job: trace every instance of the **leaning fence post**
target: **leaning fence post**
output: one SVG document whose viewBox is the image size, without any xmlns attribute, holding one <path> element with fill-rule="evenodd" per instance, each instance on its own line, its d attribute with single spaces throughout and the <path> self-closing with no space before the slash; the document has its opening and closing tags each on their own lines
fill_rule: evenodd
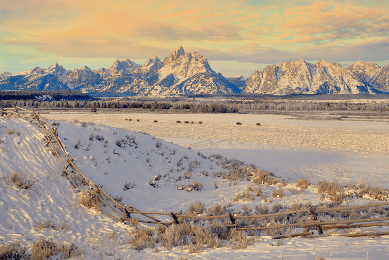
<svg viewBox="0 0 389 260">
<path fill-rule="evenodd" d="M 129 214 L 132 214 L 128 212 L 127 208 L 124 208 L 124 210 L 128 218 L 131 219 L 131 215 Z"/>
<path fill-rule="evenodd" d="M 177 217 L 172 211 L 171 213 L 170 211 L 169 216 L 173 218 L 173 220 L 172 224 L 179 224 L 179 222 Z"/>
</svg>

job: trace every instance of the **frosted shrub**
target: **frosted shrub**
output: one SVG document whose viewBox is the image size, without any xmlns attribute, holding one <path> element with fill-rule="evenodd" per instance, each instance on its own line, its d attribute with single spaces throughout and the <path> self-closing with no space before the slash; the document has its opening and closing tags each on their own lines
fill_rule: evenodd
<svg viewBox="0 0 389 260">
<path fill-rule="evenodd" d="M 57 254 L 58 250 L 57 245 L 53 242 L 44 240 L 41 236 L 38 240 L 33 243 L 32 254 L 30 258 L 32 260 L 36 260 L 47 259 Z"/>
<path fill-rule="evenodd" d="M 81 142 L 80 138 L 79 140 L 78 138 L 75 144 L 74 143 L 74 148 L 77 149 L 79 149 Z"/>
<path fill-rule="evenodd" d="M 322 195 L 325 193 L 329 195 L 330 195 L 330 200 L 334 202 L 342 203 L 345 196 L 343 189 L 345 188 L 341 185 L 334 182 L 322 181 L 321 180 L 318 184 L 318 193 L 321 193 Z"/>
<path fill-rule="evenodd" d="M 318 193 L 325 193 L 331 196 L 332 196 L 336 195 L 336 193 L 343 191 L 343 186 L 334 182 L 322 181 L 321 180 L 318 184 Z"/>
<path fill-rule="evenodd" d="M 166 248 L 170 249 L 174 246 L 178 246 L 185 245 L 188 243 L 188 235 L 190 234 L 191 228 L 189 224 L 185 222 L 184 223 L 177 225 L 174 224 L 169 226 L 161 236 L 160 241 Z"/>
<path fill-rule="evenodd" d="M 118 139 L 115 144 L 117 145 L 115 146 L 121 147 L 125 147 L 125 144 L 128 142 L 124 139 Z"/>
<path fill-rule="evenodd" d="M 136 186 L 135 182 L 131 184 L 132 183 L 127 183 L 127 180 L 123 187 L 124 192 L 125 191 L 133 188 Z"/>
<path fill-rule="evenodd" d="M 10 135 L 12 135 L 16 132 L 12 129 L 7 128 L 6 133 Z"/>
<path fill-rule="evenodd" d="M 191 184 L 192 189 L 195 191 L 201 191 L 203 187 L 204 186 L 200 183 L 196 181 L 193 181 Z"/>
<path fill-rule="evenodd" d="M 22 246 L 21 245 L 19 241 L 14 242 L 0 245 L 0 259 L 23 259 L 27 258 L 28 260 L 26 253 L 26 247 Z"/>
<path fill-rule="evenodd" d="M 274 178 L 274 174 L 273 173 L 259 168 L 255 168 L 253 182 L 259 184 L 268 184 L 273 185 L 278 183 L 279 182 L 278 180 Z"/>
<path fill-rule="evenodd" d="M 154 233 L 152 229 L 147 228 L 137 229 L 139 228 L 134 228 L 130 233 L 129 244 L 136 250 L 142 250 L 146 248 L 151 248 L 155 247 L 155 243 L 156 241 L 154 237 L 153 238 Z"/>
<path fill-rule="evenodd" d="M 10 178 L 11 182 L 17 186 L 18 187 L 22 189 L 29 189 L 34 183 L 34 181 L 31 181 L 27 179 L 27 178 L 23 176 L 18 174 L 18 173 L 14 171 L 11 176 Z"/>
<path fill-rule="evenodd" d="M 134 144 L 136 145 L 136 136 L 130 135 L 128 135 L 126 134 L 127 143 L 131 146 Z"/>
<path fill-rule="evenodd" d="M 206 209 L 203 203 L 202 203 L 197 200 L 195 204 L 193 204 L 189 205 L 188 209 L 188 213 L 191 214 L 195 215 L 197 214 L 201 214 L 205 212 L 206 210 Z"/>
<path fill-rule="evenodd" d="M 62 259 L 68 259 L 74 257 L 80 257 L 83 253 L 83 251 L 74 243 L 68 243 L 62 242 L 57 248 L 61 260 Z"/>
<path fill-rule="evenodd" d="M 92 208 L 99 207 L 100 201 L 96 192 L 87 190 L 83 190 L 79 195 L 78 200 L 79 204 L 80 204 L 88 208 Z"/>
<path fill-rule="evenodd" d="M 280 187 L 276 189 L 273 189 L 272 192 L 272 197 L 277 198 L 277 197 L 282 198 L 286 195 L 285 194 L 282 188 Z"/>
<path fill-rule="evenodd" d="M 307 189 L 310 184 L 311 186 L 311 181 L 310 183 L 307 179 L 303 178 L 299 178 L 296 184 L 296 186 L 302 189 Z"/>
<path fill-rule="evenodd" d="M 105 140 L 104 139 L 104 136 L 100 135 L 97 135 L 95 136 L 96 140 L 101 141 Z"/>
<path fill-rule="evenodd" d="M 232 228 L 230 236 L 231 242 L 231 248 L 234 249 L 244 249 L 248 246 L 254 243 L 256 241 L 252 238 L 247 238 L 244 231 L 241 231 L 233 229 Z"/>
<path fill-rule="evenodd" d="M 42 222 L 37 221 L 33 226 L 34 226 L 35 230 L 41 230 L 49 228 L 55 228 L 55 225 L 53 221 L 49 220 Z"/>
</svg>

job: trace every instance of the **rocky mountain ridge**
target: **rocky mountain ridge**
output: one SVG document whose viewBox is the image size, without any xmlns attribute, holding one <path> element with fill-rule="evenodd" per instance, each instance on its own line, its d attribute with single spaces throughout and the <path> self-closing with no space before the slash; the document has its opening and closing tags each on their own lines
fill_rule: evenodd
<svg viewBox="0 0 389 260">
<path fill-rule="evenodd" d="M 162 61 L 157 56 L 153 55 L 141 66 L 128 59 L 124 60 L 116 60 L 110 68 L 102 68 L 98 70 L 92 70 L 86 66 L 80 69 L 68 70 L 56 63 L 52 65 L 47 69 L 36 67 L 30 70 L 12 74 L 6 72 L 0 73 L 0 89 L 45 91 L 50 90 L 76 90 L 94 96 L 170 96 L 196 94 L 234 94 L 238 93 L 253 94 L 269 94 L 278 95 L 301 94 L 366 94 L 389 93 L 389 65 L 381 67 L 376 64 L 359 61 L 346 68 L 336 63 L 321 60 L 314 64 L 309 63 L 302 59 L 267 66 L 263 71 L 256 71 L 249 78 L 241 77 L 226 78 L 221 74 L 212 70 L 206 58 L 198 53 L 185 53 L 184 48 L 180 47 Z"/>
<path fill-rule="evenodd" d="M 298 59 L 300 60 L 287 62 L 280 64 L 268 66 L 262 71 L 257 71 L 249 78 L 245 87 L 242 93 L 251 93 L 281 95 L 296 94 L 366 94 L 389 93 L 389 86 L 388 82 L 389 76 L 389 66 L 381 67 L 375 64 L 360 61 L 355 63 L 346 69 L 337 63 L 331 63 L 327 61 L 321 60 L 315 64 L 311 64 L 302 59 Z"/>
</svg>

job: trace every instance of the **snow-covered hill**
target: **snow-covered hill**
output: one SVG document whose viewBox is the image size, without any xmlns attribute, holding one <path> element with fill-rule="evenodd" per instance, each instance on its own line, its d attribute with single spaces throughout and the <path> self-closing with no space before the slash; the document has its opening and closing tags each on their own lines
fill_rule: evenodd
<svg viewBox="0 0 389 260">
<path fill-rule="evenodd" d="M 255 238 L 256 242 L 244 250 L 231 250 L 228 240 L 219 248 L 199 248 L 194 255 L 190 246 L 167 248 L 160 242 L 155 245 L 156 249 L 150 248 L 139 253 L 128 240 L 134 228 L 114 221 L 94 209 L 88 209 L 78 204 L 79 194 L 62 174 L 63 168 L 60 159 L 54 156 L 45 145 L 41 129 L 27 120 L 16 118 L 6 120 L 0 117 L 0 245 L 14 241 L 18 241 L 30 251 L 34 241 L 41 237 L 55 241 L 73 242 L 81 248 L 83 259 L 128 259 L 172 258 L 221 259 L 242 257 L 242 252 L 247 259 L 257 259 L 259 251 L 264 257 L 271 258 L 280 255 L 280 250 L 287 256 L 310 257 L 320 255 L 351 256 L 360 256 L 362 239 L 347 238 L 334 236 L 319 238 L 313 241 L 302 238 L 286 239 L 284 243 L 271 240 L 269 235 L 263 234 Z M 228 159 L 219 155 L 205 156 L 190 149 L 166 142 L 146 134 L 84 122 L 50 121 L 58 127 L 59 134 L 72 158 L 80 170 L 112 196 L 124 203 L 145 211 L 177 212 L 181 210 L 185 211 L 192 205 L 202 205 L 210 210 L 224 207 L 234 212 L 240 211 L 247 215 L 252 209 L 258 210 L 265 206 L 271 209 L 282 206 L 287 208 L 294 204 L 309 202 L 315 204 L 322 202 L 323 195 L 317 193 L 317 185 L 309 185 L 307 189 L 302 189 L 292 182 L 281 182 L 273 184 L 254 183 L 245 178 L 234 180 L 227 174 L 242 173 L 256 168 L 235 159 Z M 385 256 L 387 252 L 385 239 L 376 238 L 373 242 L 363 247 L 371 257 Z M 373 199 L 365 194 L 364 198 L 346 197 L 347 203 L 367 203 Z M 20 187 L 14 176 L 21 177 L 28 187 Z M 339 244 L 346 241 L 349 245 L 338 252 Z M 170 218 L 166 216 L 159 219 L 171 222 Z M 272 194 L 283 190 L 283 195 Z M 329 201 L 328 195 L 323 202 Z"/>
</svg>

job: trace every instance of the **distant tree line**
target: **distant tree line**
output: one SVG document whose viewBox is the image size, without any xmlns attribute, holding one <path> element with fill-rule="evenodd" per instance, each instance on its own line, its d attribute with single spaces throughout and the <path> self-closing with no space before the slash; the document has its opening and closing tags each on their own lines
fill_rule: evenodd
<svg viewBox="0 0 389 260">
<path fill-rule="evenodd" d="M 0 90 L 0 100 L 43 100 L 47 99 L 52 100 L 93 100 L 93 98 L 88 95 L 78 91 L 38 91 L 18 90 Z"/>
<path fill-rule="evenodd" d="M 232 113 L 247 112 L 276 111 L 280 112 L 287 111 L 368 111 L 389 112 L 389 101 L 381 102 L 377 101 L 356 103 L 350 102 L 338 101 L 326 102 L 322 101 L 288 100 L 272 100 L 260 99 L 249 101 L 189 101 L 185 100 L 181 101 L 159 101 L 129 100 L 113 100 L 61 100 L 57 101 L 27 100 L 0 100 L 0 107 L 12 107 L 16 105 L 23 107 L 55 109 L 90 109 L 94 112 L 100 109 L 128 109 L 132 108 L 147 109 L 151 111 L 158 110 L 186 110 L 192 113 Z"/>
</svg>

